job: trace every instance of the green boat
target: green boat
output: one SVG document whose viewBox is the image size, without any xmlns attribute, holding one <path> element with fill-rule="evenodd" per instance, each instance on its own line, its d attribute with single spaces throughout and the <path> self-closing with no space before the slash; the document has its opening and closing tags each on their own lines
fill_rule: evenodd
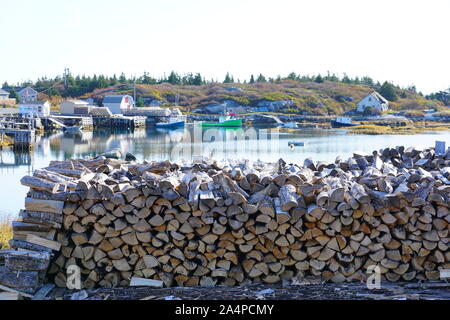
<svg viewBox="0 0 450 320">
<path fill-rule="evenodd" d="M 219 118 L 219 122 L 203 122 L 201 123 L 202 127 L 224 127 L 228 128 L 237 127 L 242 127 L 243 123 L 242 119 L 237 119 L 236 117 L 229 115 L 225 115 L 227 116 L 220 116 Z"/>
</svg>

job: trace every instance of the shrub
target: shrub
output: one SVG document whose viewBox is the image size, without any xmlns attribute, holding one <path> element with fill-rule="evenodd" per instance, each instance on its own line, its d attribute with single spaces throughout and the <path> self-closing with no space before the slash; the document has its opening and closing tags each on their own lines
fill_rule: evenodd
<svg viewBox="0 0 450 320">
<path fill-rule="evenodd" d="M 5 217 L 0 217 L 0 246 L 3 248 L 7 248 L 10 246 L 9 245 L 8 241 L 13 238 L 12 223 L 12 219 L 9 215 Z"/>
</svg>

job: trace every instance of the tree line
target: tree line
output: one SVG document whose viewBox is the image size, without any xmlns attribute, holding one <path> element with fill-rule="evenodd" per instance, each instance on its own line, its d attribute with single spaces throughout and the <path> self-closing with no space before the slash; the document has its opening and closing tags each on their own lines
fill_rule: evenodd
<svg viewBox="0 0 450 320">
<path fill-rule="evenodd" d="M 279 76 L 274 78 L 264 76 L 263 74 L 251 75 L 249 80 L 245 80 L 235 79 L 232 74 L 227 73 L 223 81 L 219 81 L 216 79 L 207 80 L 201 73 L 191 73 L 181 74 L 174 71 L 157 79 L 145 71 L 142 76 L 136 77 L 129 77 L 122 73 L 118 76 L 95 75 L 91 76 L 81 75 L 74 76 L 69 72 L 66 77 L 58 76 L 52 79 L 45 78 L 41 78 L 35 81 L 26 81 L 17 85 L 21 87 L 30 86 L 34 88 L 39 92 L 45 92 L 48 96 L 75 97 L 80 97 L 97 89 L 101 89 L 120 84 L 137 84 L 152 85 L 165 83 L 169 83 L 173 85 L 184 85 L 199 86 L 211 83 L 237 84 L 241 83 L 245 84 L 262 83 L 268 82 L 275 83 L 287 80 L 302 82 L 308 82 L 323 83 L 326 81 L 337 82 L 356 85 L 366 85 L 376 90 L 383 96 L 390 101 L 395 101 L 400 96 L 405 95 L 404 90 L 397 86 L 389 82 L 380 83 L 367 76 L 361 77 L 350 77 L 346 74 L 340 76 L 329 72 L 324 75 L 319 74 L 315 75 L 304 75 L 293 72 L 284 77 Z M 428 99 L 436 99 L 448 104 L 450 103 L 450 93 L 442 91 L 425 96 Z M 10 85 L 6 81 L 2 87 L 11 92 L 11 98 L 16 98 L 17 94 L 14 90 L 14 86 Z M 409 86 L 406 90 L 417 93 L 415 86 Z M 418 95 L 423 95 L 419 91 Z"/>
</svg>

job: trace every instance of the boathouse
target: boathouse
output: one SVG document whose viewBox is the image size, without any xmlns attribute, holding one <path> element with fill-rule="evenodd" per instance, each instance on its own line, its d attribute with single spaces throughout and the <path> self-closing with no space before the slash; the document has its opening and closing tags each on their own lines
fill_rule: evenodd
<svg viewBox="0 0 450 320">
<path fill-rule="evenodd" d="M 63 115 L 88 115 L 90 111 L 90 107 L 91 107 L 88 102 L 80 100 L 67 100 L 63 102 L 62 102 L 60 106 L 60 113 Z"/>
<path fill-rule="evenodd" d="M 363 112 L 368 108 L 373 108 L 381 112 L 387 111 L 389 107 L 389 102 L 382 96 L 377 92 L 375 91 L 370 94 L 361 100 L 357 105 L 357 112 Z"/>
<path fill-rule="evenodd" d="M 18 110 L 19 110 L 19 114 L 29 116 L 33 116 L 46 117 L 50 116 L 50 103 L 47 101 L 29 101 L 27 102 L 20 102 Z"/>
<path fill-rule="evenodd" d="M 109 95 L 104 98 L 103 102 L 103 106 L 107 108 L 114 114 L 122 114 L 128 110 L 132 109 L 134 106 L 134 98 L 128 95 Z"/>
</svg>

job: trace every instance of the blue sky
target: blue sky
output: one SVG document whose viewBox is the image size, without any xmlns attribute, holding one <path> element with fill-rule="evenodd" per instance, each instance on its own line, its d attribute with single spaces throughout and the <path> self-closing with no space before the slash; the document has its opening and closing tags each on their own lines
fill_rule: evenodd
<svg viewBox="0 0 450 320">
<path fill-rule="evenodd" d="M 115 74 L 141 75 L 145 70 L 156 77 L 172 70 L 180 72 L 201 72 L 205 77 L 222 80 L 227 71 L 242 80 L 260 72 L 268 76 L 286 75 L 292 71 L 303 74 L 324 73 L 328 71 L 355 76 L 368 75 L 379 81 L 389 80 L 404 86 L 414 84 L 425 93 L 450 87 L 450 52 L 448 15 L 450 8 L 450 0 L 407 1 L 323 0 L 308 1 L 290 0 L 222 0 L 146 0 L 1 0 L 0 6 L 2 12 L 0 20 L 0 82 L 14 82 L 61 74 L 66 66 L 75 74 Z"/>
</svg>

